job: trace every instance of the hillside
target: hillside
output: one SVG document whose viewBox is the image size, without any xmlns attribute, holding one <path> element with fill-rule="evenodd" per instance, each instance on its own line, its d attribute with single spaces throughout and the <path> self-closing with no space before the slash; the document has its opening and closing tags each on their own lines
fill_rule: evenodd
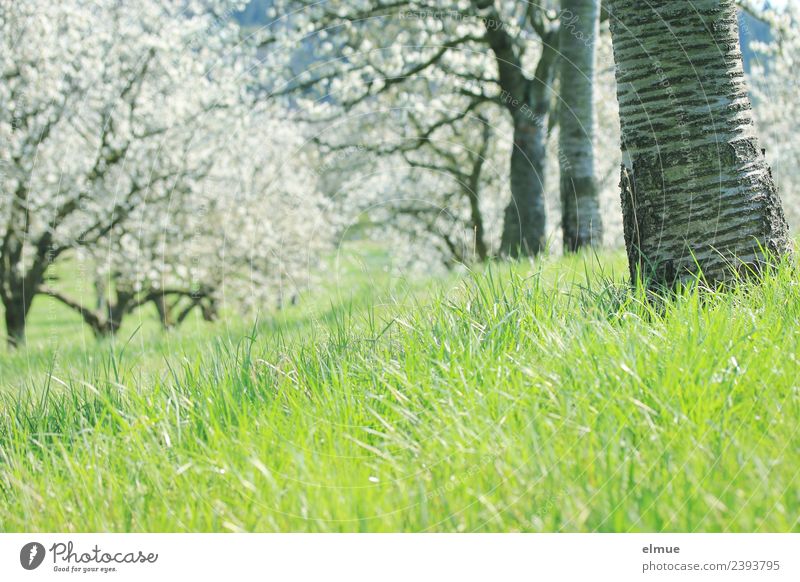
<svg viewBox="0 0 800 582">
<path fill-rule="evenodd" d="M 134 531 L 799 531 L 800 496 L 794 485 L 800 460 L 798 370 L 800 302 L 796 269 L 786 266 L 757 287 L 745 286 L 725 296 L 687 292 L 664 307 L 649 303 L 622 284 L 624 268 L 620 255 L 545 260 L 534 265 L 492 265 L 484 272 L 423 281 L 395 277 L 380 267 L 379 255 L 354 253 L 346 262 L 333 300 L 307 300 L 284 313 L 203 328 L 189 326 L 156 342 L 140 342 L 135 323 L 114 343 L 43 342 L 23 353 L 0 355 L 1 530 Z"/>
</svg>

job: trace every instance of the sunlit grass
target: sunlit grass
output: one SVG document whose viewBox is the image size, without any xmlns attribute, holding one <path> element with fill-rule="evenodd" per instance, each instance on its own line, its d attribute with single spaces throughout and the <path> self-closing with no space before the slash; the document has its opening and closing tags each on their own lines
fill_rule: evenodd
<svg viewBox="0 0 800 582">
<path fill-rule="evenodd" d="M 550 259 L 541 265 L 494 266 L 483 272 L 413 284 L 361 273 L 339 283 L 338 292 L 258 321 L 189 329 L 168 335 L 122 341 L 4 356 L 0 425 L 0 530 L 160 531 L 800 531 L 800 366 L 800 291 L 797 268 L 785 265 L 758 285 L 744 283 L 726 294 L 686 292 L 657 308 L 623 286 L 624 266 L 618 257 Z"/>
</svg>

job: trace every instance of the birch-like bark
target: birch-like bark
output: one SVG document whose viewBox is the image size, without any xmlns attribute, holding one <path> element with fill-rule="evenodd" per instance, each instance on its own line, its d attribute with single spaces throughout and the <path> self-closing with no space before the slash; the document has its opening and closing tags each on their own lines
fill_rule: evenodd
<svg viewBox="0 0 800 582">
<path fill-rule="evenodd" d="M 625 238 L 632 278 L 644 278 L 650 288 L 663 288 L 691 280 L 700 268 L 705 281 L 713 286 L 732 280 L 735 270 L 747 273 L 764 265 L 764 249 L 776 256 L 790 252 L 788 230 L 770 170 L 756 139 L 750 102 L 746 91 L 734 0 L 664 0 L 645 2 L 638 0 L 609 0 L 622 133 L 622 202 Z"/>
<path fill-rule="evenodd" d="M 595 172 L 593 143 L 595 127 L 594 82 L 596 55 L 596 43 L 599 32 L 600 0 L 561 0 L 559 43 L 561 56 L 559 69 L 560 83 L 559 142 L 560 186 L 564 251 L 575 251 L 582 247 L 602 244 L 602 225 Z"/>
</svg>

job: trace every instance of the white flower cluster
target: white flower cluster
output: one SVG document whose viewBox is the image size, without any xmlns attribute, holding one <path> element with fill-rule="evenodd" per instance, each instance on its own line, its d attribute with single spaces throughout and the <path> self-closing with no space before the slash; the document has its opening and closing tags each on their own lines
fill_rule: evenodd
<svg viewBox="0 0 800 582">
<path fill-rule="evenodd" d="M 134 3 L 114 0 L 65 0 L 60 2 L 0 0 L 0 294 L 6 313 L 23 321 L 37 292 L 64 298 L 47 277 L 52 265 L 80 251 L 82 257 L 91 257 L 99 274 L 116 292 L 123 291 L 132 307 L 161 292 L 198 303 L 197 298 L 234 299 L 239 306 L 261 309 L 284 294 L 296 294 L 309 283 L 309 271 L 329 237 L 328 228 L 318 223 L 325 215 L 300 128 L 290 121 L 285 106 L 258 93 L 267 70 L 253 43 L 242 42 L 241 31 L 231 15 L 243 2 L 142 0 Z M 92 302 L 64 301 L 82 309 Z"/>
<path fill-rule="evenodd" d="M 767 159 L 772 168 L 790 227 L 795 231 L 800 224 L 800 144 L 795 137 L 800 131 L 800 101 L 798 97 L 797 69 L 800 64 L 800 4 L 789 1 L 781 11 L 769 12 L 765 15 L 772 25 L 773 43 L 756 45 L 758 53 L 748 79 L 753 100 L 753 107 L 761 145 L 765 150 Z"/>
</svg>

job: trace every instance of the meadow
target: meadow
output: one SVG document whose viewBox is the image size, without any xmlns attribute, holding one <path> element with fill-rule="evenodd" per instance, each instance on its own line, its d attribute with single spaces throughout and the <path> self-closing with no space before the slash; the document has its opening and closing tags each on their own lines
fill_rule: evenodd
<svg viewBox="0 0 800 582">
<path fill-rule="evenodd" d="M 395 276 L 376 249 L 355 249 L 332 265 L 325 287 L 280 312 L 265 312 L 256 320 L 229 318 L 213 325 L 194 321 L 171 333 L 160 332 L 153 312 L 131 319 L 113 341 L 95 341 L 74 315 L 46 298 L 36 299 L 26 349 L 0 353 L 0 531 L 188 532 L 205 531 L 688 532 L 800 531 L 800 366 L 800 290 L 797 266 L 784 264 L 758 285 L 742 282 L 726 294 L 686 290 L 665 303 L 654 303 L 626 285 L 625 259 L 620 252 L 544 258 L 533 263 L 493 264 L 476 271 L 437 277 Z"/>
</svg>

